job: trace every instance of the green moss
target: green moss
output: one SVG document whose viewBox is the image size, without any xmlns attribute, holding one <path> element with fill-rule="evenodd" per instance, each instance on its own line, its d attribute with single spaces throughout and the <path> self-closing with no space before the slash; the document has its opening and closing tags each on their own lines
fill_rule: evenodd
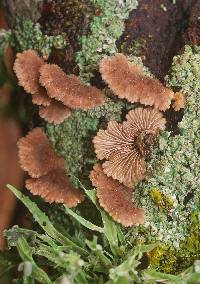
<svg viewBox="0 0 200 284">
<path fill-rule="evenodd" d="M 173 206 L 174 202 L 173 199 L 159 191 L 157 188 L 151 188 L 149 192 L 149 194 L 155 204 L 160 209 L 166 211 L 170 210 Z"/>
<path fill-rule="evenodd" d="M 191 213 L 190 220 L 190 228 L 189 230 L 190 232 L 183 242 L 181 242 L 180 247 L 179 253 L 176 258 L 183 264 L 180 266 L 176 268 L 180 271 L 184 268 L 189 264 L 190 265 L 197 259 L 199 259 L 200 255 L 200 248 L 199 227 L 199 212 L 197 211 L 195 211 Z"/>
<path fill-rule="evenodd" d="M 47 133 L 56 150 L 60 154 L 65 158 L 67 171 L 69 175 L 73 175 L 80 179 L 83 169 L 84 165 L 88 165 L 88 163 L 92 163 L 95 158 L 92 154 L 91 147 L 91 136 L 95 134 L 98 124 L 98 119 L 93 119 L 92 117 L 88 117 L 86 113 L 80 111 L 76 111 L 67 119 L 63 123 L 59 125 L 47 125 Z M 72 181 L 76 183 L 72 176 Z"/>
<path fill-rule="evenodd" d="M 162 195 L 158 189 L 156 188 L 152 188 L 149 192 L 149 194 L 155 204 L 159 204 L 160 203 L 162 199 Z"/>
<path fill-rule="evenodd" d="M 149 254 L 150 268 L 157 269 L 161 272 L 166 273 L 171 273 L 173 268 L 176 263 L 176 255 L 174 255 L 174 253 L 170 248 L 170 247 L 164 244 L 165 245 L 161 245 L 152 250 Z"/>
<path fill-rule="evenodd" d="M 77 53 L 76 57 L 76 61 L 79 67 L 80 75 L 87 83 L 92 76 L 93 76 L 93 72 L 98 69 L 98 63 L 101 58 L 106 55 L 111 55 L 117 52 L 117 48 L 115 42 L 121 35 L 124 29 L 124 20 L 128 18 L 129 12 L 137 7 L 137 0 L 120 1 L 116 0 L 90 0 L 90 3 L 97 7 L 99 11 L 98 15 L 94 17 L 90 25 L 91 33 L 87 36 L 82 36 L 80 40 L 82 48 L 80 52 Z"/>
<path fill-rule="evenodd" d="M 22 20 L 18 18 L 15 25 L 12 30 L 8 31 L 4 31 L 1 35 L 1 39 L 0 42 L 4 42 L 4 44 L 9 44 L 14 48 L 16 52 L 20 52 L 24 50 L 31 49 L 38 51 L 38 53 L 47 58 L 49 55 L 53 47 L 58 48 L 64 48 L 65 44 L 65 42 L 62 36 L 58 35 L 59 36 L 48 36 L 43 34 L 42 32 L 39 24 L 34 24 L 32 21 L 28 20 Z"/>
</svg>

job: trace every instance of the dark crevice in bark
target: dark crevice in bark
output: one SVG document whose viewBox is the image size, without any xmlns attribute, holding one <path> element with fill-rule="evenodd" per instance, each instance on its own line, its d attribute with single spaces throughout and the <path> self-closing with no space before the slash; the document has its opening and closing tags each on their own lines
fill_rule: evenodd
<svg viewBox="0 0 200 284">
<path fill-rule="evenodd" d="M 200 45 L 200 1 L 198 0 L 193 6 L 191 10 L 187 29 L 183 37 L 185 43 L 193 45 Z"/>
<path fill-rule="evenodd" d="M 178 53 L 187 41 L 184 35 L 189 25 L 190 17 L 190 12 L 196 1 L 190 0 L 177 0 L 175 4 L 170 0 L 141 0 L 138 9 L 132 11 L 128 19 L 125 24 L 125 31 L 117 43 L 119 51 L 129 55 L 133 54 L 142 57 L 145 66 L 149 67 L 152 73 L 162 81 L 169 69 L 174 55 Z"/>
</svg>

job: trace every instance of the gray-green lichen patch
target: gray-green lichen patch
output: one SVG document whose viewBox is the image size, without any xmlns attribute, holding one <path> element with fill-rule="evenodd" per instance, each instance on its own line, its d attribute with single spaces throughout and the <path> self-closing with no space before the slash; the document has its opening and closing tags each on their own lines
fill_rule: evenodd
<svg viewBox="0 0 200 284">
<path fill-rule="evenodd" d="M 87 82 L 89 81 L 93 74 L 93 71 L 98 69 L 98 64 L 101 58 L 106 55 L 111 55 L 117 52 L 116 41 L 121 35 L 124 29 L 124 22 L 127 18 L 130 11 L 136 8 L 138 4 L 137 0 L 129 0 L 125 1 L 113 0 L 90 0 L 91 3 L 99 9 L 98 15 L 94 17 L 90 25 L 91 33 L 87 36 L 82 36 L 80 40 L 82 48 L 76 55 L 76 61 L 79 67 L 80 73 L 80 77 Z"/>
<path fill-rule="evenodd" d="M 178 124 L 179 134 L 173 137 L 170 132 L 163 132 L 160 136 L 158 142 L 158 146 L 153 155 L 149 168 L 150 174 L 146 181 L 141 183 L 136 187 L 134 197 L 137 203 L 141 206 L 146 209 L 146 218 L 143 234 L 145 241 L 159 241 L 179 250 L 182 244 L 191 233 L 191 217 L 193 213 L 197 215 L 196 227 L 200 230 L 200 224 L 198 218 L 200 218 L 200 141 L 200 107 L 199 103 L 200 99 L 200 48 L 186 46 L 183 54 L 174 58 L 171 70 L 166 80 L 168 86 L 183 93 L 186 98 L 187 102 L 182 121 Z M 155 202 L 155 195 L 152 199 L 152 189 L 156 190 L 163 196 L 171 200 L 171 206 L 164 211 L 160 204 Z M 195 253 L 200 253 L 200 243 L 197 250 L 195 246 Z M 134 229 L 136 234 L 140 231 Z"/>
<path fill-rule="evenodd" d="M 95 135 L 98 130 L 100 126 L 106 124 L 110 120 L 115 120 L 120 121 L 123 108 L 126 104 L 120 100 L 116 102 L 114 99 L 108 98 L 106 103 L 103 105 L 87 111 L 74 111 L 70 117 L 66 119 L 63 123 L 59 125 L 47 124 L 46 128 L 46 132 L 51 142 L 58 153 L 65 159 L 66 163 L 66 169 L 74 185 L 78 186 L 77 178 L 79 178 L 81 182 L 88 181 L 89 172 L 93 166 L 97 161 L 95 156 L 92 143 L 92 139 Z"/>
<path fill-rule="evenodd" d="M 61 35 L 55 36 L 48 36 L 43 34 L 41 30 L 40 26 L 37 22 L 35 25 L 32 21 L 28 20 L 22 20 L 18 18 L 16 22 L 16 24 L 11 30 L 7 31 L 2 31 L 0 37 L 0 44 L 9 44 L 13 47 L 16 52 L 20 52 L 24 50 L 30 49 L 34 49 L 35 50 L 41 55 L 47 59 L 53 47 L 60 49 L 64 48 L 66 43 L 65 42 L 65 41 Z"/>
</svg>

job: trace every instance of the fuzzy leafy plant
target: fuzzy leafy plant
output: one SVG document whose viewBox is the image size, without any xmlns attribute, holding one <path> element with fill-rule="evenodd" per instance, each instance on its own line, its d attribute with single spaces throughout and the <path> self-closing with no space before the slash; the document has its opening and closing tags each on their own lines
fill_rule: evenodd
<svg viewBox="0 0 200 284">
<path fill-rule="evenodd" d="M 43 213 L 36 204 L 11 185 L 7 186 L 15 195 L 28 209 L 39 226 L 37 231 L 20 228 L 16 226 L 4 233 L 9 247 L 12 254 L 8 252 L 1 252 L 0 257 L 0 263 L 3 268 L 0 277 L 12 270 L 17 268 L 19 272 L 19 276 L 15 283 L 32 284 L 38 282 L 43 284 L 64 283 L 103 283 L 112 284 L 116 283 L 120 284 L 137 283 L 172 283 L 176 284 L 189 283 L 199 283 L 200 275 L 200 264 L 197 260 L 194 265 L 179 275 L 173 275 L 156 272 L 155 270 L 148 270 L 145 261 L 145 256 L 159 244 L 153 244 L 132 246 L 128 239 L 128 234 L 122 231 L 119 225 L 113 222 L 110 218 L 98 205 L 95 194 L 95 190 L 87 190 L 83 188 L 87 197 L 95 206 L 101 215 L 102 222 L 101 226 L 92 223 L 82 217 L 73 210 L 63 206 L 63 210 L 67 215 L 72 217 L 87 230 L 93 232 L 91 240 L 77 235 L 71 236 L 60 233 L 44 212 Z"/>
</svg>

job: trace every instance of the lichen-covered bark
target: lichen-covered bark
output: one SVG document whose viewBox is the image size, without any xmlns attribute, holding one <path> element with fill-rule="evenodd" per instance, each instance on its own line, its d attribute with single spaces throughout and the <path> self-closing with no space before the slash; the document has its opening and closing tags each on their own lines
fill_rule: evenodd
<svg viewBox="0 0 200 284">
<path fill-rule="evenodd" d="M 66 72 L 70 72 L 77 73 L 75 61 L 75 53 L 82 48 L 81 47 L 80 37 L 89 33 L 90 29 L 90 23 L 95 14 L 98 13 L 97 8 L 93 5 L 92 1 L 82 0 L 57 0 L 59 1 L 44 2 L 40 20 L 39 21 L 42 27 L 43 32 L 48 35 L 53 35 L 55 36 L 62 35 L 66 42 L 66 47 L 62 50 L 56 50 L 54 49 L 49 60 L 53 63 L 59 64 Z"/>
<path fill-rule="evenodd" d="M 160 137 L 158 147 L 155 152 L 150 163 L 150 174 L 146 181 L 136 187 L 135 196 L 139 205 L 146 208 L 145 238 L 149 241 L 161 241 L 161 246 L 160 250 L 165 250 L 159 255 L 160 251 L 153 255 L 152 264 L 166 272 L 175 272 L 182 268 L 186 262 L 192 263 L 194 259 L 199 257 L 200 253 L 200 244 L 198 234 L 200 229 L 199 216 L 200 188 L 200 166 L 199 154 L 200 146 L 198 138 L 200 133 L 199 102 L 200 98 L 199 93 L 199 87 L 200 75 L 199 71 L 200 63 L 200 51 L 199 47 L 192 47 L 186 46 L 184 50 L 183 54 L 174 57 L 171 69 L 167 79 L 167 83 L 170 87 L 178 89 L 183 93 L 187 101 L 182 120 L 178 123 L 179 135 L 172 136 L 170 132 L 165 132 Z M 162 260 L 164 263 L 162 267 Z"/>
<path fill-rule="evenodd" d="M 98 63 L 102 57 L 121 51 L 129 55 L 129 59 L 137 63 L 139 62 L 133 55 L 142 56 L 144 63 L 152 73 L 163 80 L 168 71 L 174 55 L 180 53 L 174 59 L 171 70 L 165 82 L 175 91 L 180 90 L 186 97 L 187 103 L 185 111 L 176 113 L 172 108 L 164 114 L 167 120 L 167 130 L 159 137 L 157 148 L 151 157 L 150 168 L 150 175 L 146 180 L 135 187 L 135 202 L 146 210 L 146 219 L 143 226 L 133 228 L 129 231 L 124 230 L 124 234 L 128 239 L 127 243 L 121 247 L 114 253 L 112 265 L 115 269 L 109 273 L 110 263 L 106 267 L 106 274 L 102 276 L 103 281 L 120 271 L 120 264 L 126 261 L 130 246 L 160 241 L 160 245 L 148 254 L 148 259 L 151 268 L 155 268 L 167 273 L 177 273 L 190 264 L 199 257 L 200 246 L 198 237 L 199 223 L 199 179 L 199 144 L 198 140 L 199 130 L 198 106 L 199 98 L 199 91 L 200 49 L 196 47 L 187 47 L 182 51 L 185 42 L 198 43 L 198 1 L 189 14 L 195 1 L 183 0 L 172 1 L 168 0 L 156 1 L 141 0 L 137 11 L 137 1 L 129 0 L 125 1 L 117 0 L 76 0 L 44 2 L 40 19 L 41 27 L 28 20 L 21 20 L 20 24 L 14 27 L 8 40 L 18 52 L 29 48 L 35 49 L 46 58 L 49 62 L 58 64 L 68 73 L 77 73 L 88 84 L 94 84 L 102 88 L 107 98 L 106 104 L 88 111 L 76 111 L 60 125 L 46 124 L 38 120 L 34 121 L 34 126 L 42 125 L 57 153 L 63 156 L 66 162 L 66 170 L 73 184 L 82 189 L 81 181 L 87 189 L 92 189 L 88 176 L 90 170 L 96 162 L 92 140 L 99 128 L 105 128 L 109 120 L 122 121 L 129 110 L 139 105 L 130 104 L 113 96 L 107 89 L 102 81 L 98 72 Z M 70 233 L 74 236 L 78 235 L 83 241 L 89 235 L 90 240 L 93 232 L 88 233 L 63 213 L 62 209 L 53 206 L 46 209 L 53 220 L 62 231 Z M 92 275 L 96 281 L 99 274 L 95 275 L 94 259 L 99 261 L 100 268 L 102 263 L 96 255 L 97 247 L 94 239 L 94 243 L 87 241 L 90 256 L 86 267 L 92 268 Z M 86 201 L 79 209 L 82 216 L 86 216 L 97 223 L 101 222 L 90 202 Z M 113 250 L 108 247 L 103 235 L 100 239 L 101 244 L 112 254 Z M 65 41 L 67 46 L 61 44 L 59 52 L 55 35 L 60 37 L 61 43 Z M 191 36 L 190 29 L 194 23 L 195 28 L 192 40 L 186 36 Z M 130 272 L 134 267 L 134 261 L 129 263 Z M 52 261 L 60 259 L 60 255 L 56 255 Z M 144 68 L 148 76 L 150 72 Z M 129 18 L 124 27 L 124 21 Z"/>
</svg>

